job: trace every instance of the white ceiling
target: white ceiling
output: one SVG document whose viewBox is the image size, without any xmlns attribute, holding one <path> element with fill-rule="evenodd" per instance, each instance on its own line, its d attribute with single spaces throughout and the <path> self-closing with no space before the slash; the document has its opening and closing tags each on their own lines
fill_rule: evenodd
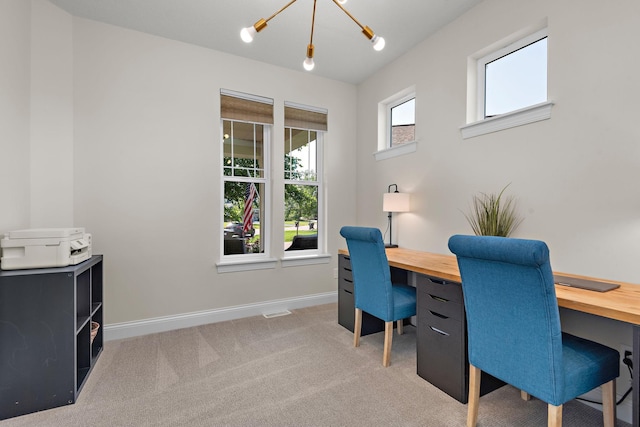
<svg viewBox="0 0 640 427">
<path fill-rule="evenodd" d="M 54 4 L 74 15 L 205 47 L 272 64 L 301 71 L 310 35 L 313 0 L 299 0 L 269 22 L 267 27 L 259 33 L 251 44 L 245 44 L 239 37 L 240 29 L 254 24 L 260 18 L 267 18 L 287 4 L 289 0 L 49 0 Z M 362 25 L 369 26 L 377 34 L 385 38 L 387 47 L 379 52 L 375 51 L 358 26 L 330 0 L 317 0 L 314 39 L 316 65 L 312 73 L 332 79 L 357 84 L 483 0 L 348 0 L 344 6 Z"/>
</svg>

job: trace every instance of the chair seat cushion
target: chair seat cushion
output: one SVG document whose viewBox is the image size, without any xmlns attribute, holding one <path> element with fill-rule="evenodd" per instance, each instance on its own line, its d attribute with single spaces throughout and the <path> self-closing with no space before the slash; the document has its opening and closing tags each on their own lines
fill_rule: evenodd
<svg viewBox="0 0 640 427">
<path fill-rule="evenodd" d="M 386 321 L 395 321 L 407 318 L 416 315 L 416 288 L 405 284 L 393 284 L 392 288 L 393 292 L 394 310 L 394 314 L 393 319 L 382 319 Z"/>
<path fill-rule="evenodd" d="M 604 345 L 568 334 L 563 332 L 562 337 L 565 388 L 564 395 L 559 397 L 557 405 L 568 401 L 618 377 L 619 373 L 619 352 Z"/>
</svg>

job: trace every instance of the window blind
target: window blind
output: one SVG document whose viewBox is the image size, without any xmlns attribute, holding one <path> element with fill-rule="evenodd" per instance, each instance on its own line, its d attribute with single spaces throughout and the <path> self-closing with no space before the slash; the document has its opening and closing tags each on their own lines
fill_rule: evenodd
<svg viewBox="0 0 640 427">
<path fill-rule="evenodd" d="M 270 124 L 274 124 L 273 115 L 273 100 L 266 98 L 226 91 L 221 91 L 221 118 L 226 119 L 257 123 Z"/>
<path fill-rule="evenodd" d="M 298 129 L 304 129 L 320 131 L 327 131 L 328 127 L 328 115 L 326 110 L 312 107 L 304 106 L 297 104 L 289 103 L 285 102 L 284 116 L 285 127 L 288 127 Z"/>
</svg>

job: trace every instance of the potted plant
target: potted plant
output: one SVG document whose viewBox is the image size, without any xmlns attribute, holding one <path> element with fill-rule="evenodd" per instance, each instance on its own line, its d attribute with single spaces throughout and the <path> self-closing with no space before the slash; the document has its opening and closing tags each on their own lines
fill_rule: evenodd
<svg viewBox="0 0 640 427">
<path fill-rule="evenodd" d="M 497 194 L 493 193 L 481 193 L 473 197 L 473 203 L 470 215 L 464 214 L 476 235 L 495 236 L 500 236 L 507 237 L 516 229 L 523 219 L 516 211 L 516 202 L 512 195 L 503 199 L 504 192 L 510 183 Z"/>
</svg>

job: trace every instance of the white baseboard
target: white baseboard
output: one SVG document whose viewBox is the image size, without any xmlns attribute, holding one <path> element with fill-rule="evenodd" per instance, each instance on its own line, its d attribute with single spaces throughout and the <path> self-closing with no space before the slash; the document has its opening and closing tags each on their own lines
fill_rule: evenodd
<svg viewBox="0 0 640 427">
<path fill-rule="evenodd" d="M 104 330 L 104 339 L 107 341 L 133 337 L 213 323 L 261 315 L 269 313 L 337 302 L 339 293 L 336 291 L 286 299 L 267 301 L 258 303 L 176 315 L 105 325 Z"/>
</svg>

